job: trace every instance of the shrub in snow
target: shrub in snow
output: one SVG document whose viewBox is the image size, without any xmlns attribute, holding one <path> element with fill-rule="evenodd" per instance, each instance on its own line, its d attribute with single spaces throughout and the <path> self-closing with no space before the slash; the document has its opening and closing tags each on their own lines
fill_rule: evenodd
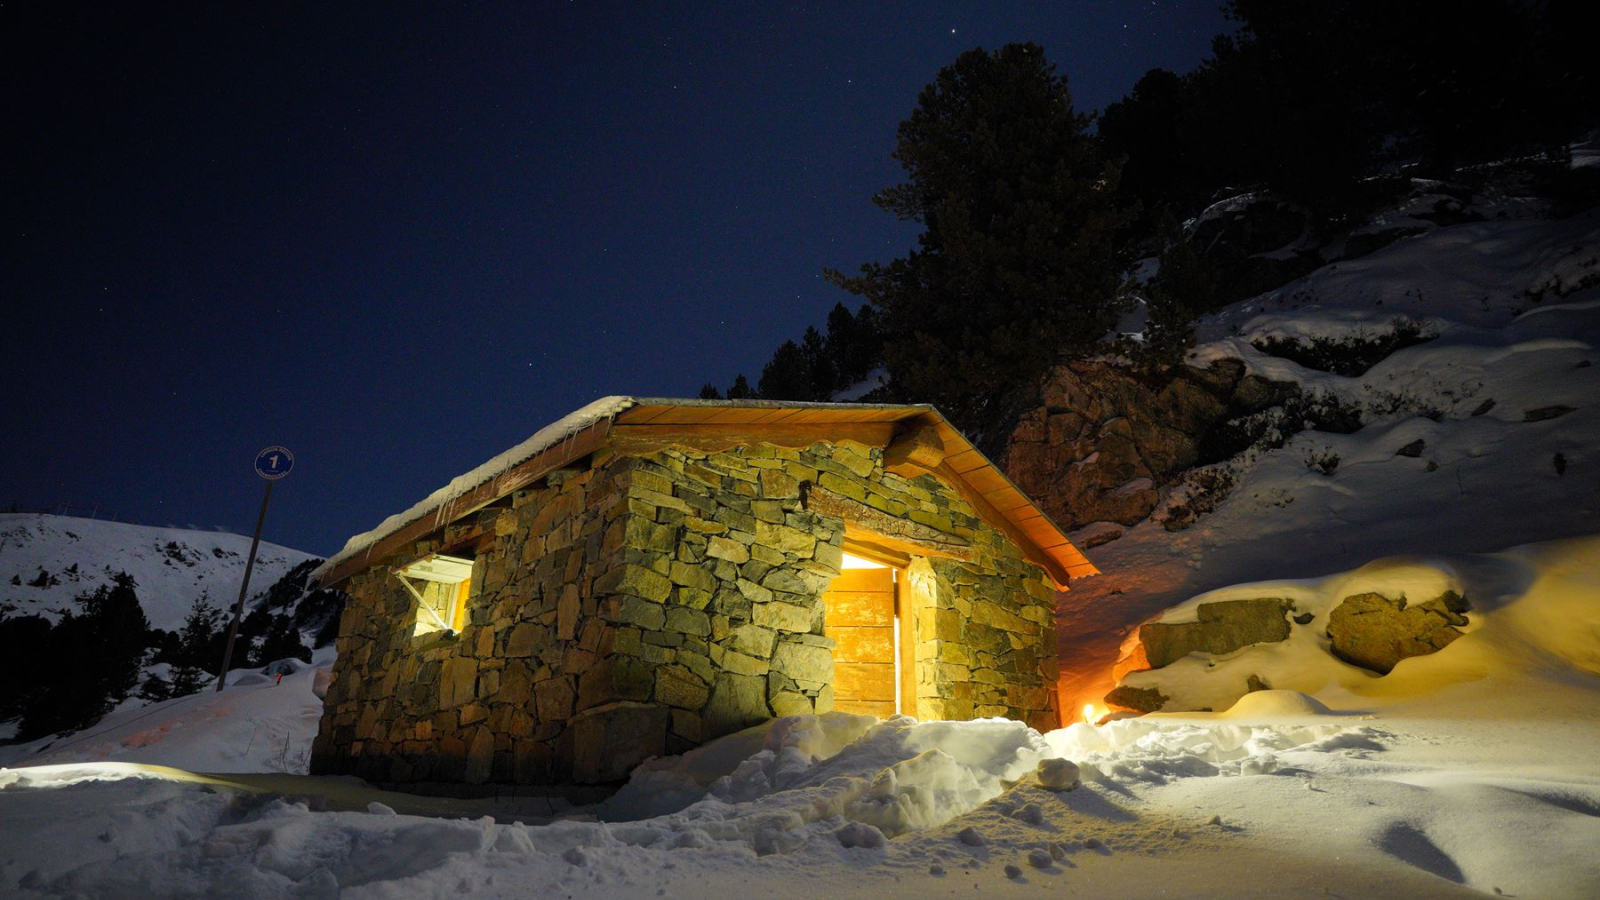
<svg viewBox="0 0 1600 900">
<path fill-rule="evenodd" d="M 1363 426 L 1363 407 L 1359 404 L 1328 391 L 1316 391 L 1291 396 L 1279 406 L 1227 420 L 1211 429 L 1202 437 L 1197 451 L 1200 463 L 1215 463 L 1243 455 L 1247 461 L 1272 450 L 1283 447 L 1296 435 L 1307 430 L 1339 434 L 1353 434 Z"/>
<path fill-rule="evenodd" d="M 1034 849 L 1028 853 L 1028 863 L 1035 868 L 1043 869 L 1051 866 L 1054 862 L 1054 858 L 1052 854 L 1049 850 L 1041 849 Z"/>
<path fill-rule="evenodd" d="M 1305 457 L 1305 464 L 1308 470 L 1327 476 L 1331 476 L 1338 466 L 1341 459 L 1339 453 L 1333 452 L 1328 446 L 1319 451 L 1315 450 L 1308 451 Z"/>
<path fill-rule="evenodd" d="M 1012 879 L 1019 879 L 1022 875 L 1022 869 L 1014 864 L 1007 864 L 1004 868 L 1006 877 Z"/>
<path fill-rule="evenodd" d="M 1215 510 L 1230 494 L 1237 483 L 1237 475 L 1231 465 L 1222 464 L 1191 469 L 1185 472 L 1177 488 L 1169 496 L 1164 508 L 1155 513 L 1154 518 L 1168 531 L 1178 531 L 1188 527 L 1201 517 Z"/>
<path fill-rule="evenodd" d="M 1251 344 L 1263 353 L 1295 362 L 1306 368 L 1351 377 L 1359 376 L 1396 351 L 1435 339 L 1439 334 L 1408 318 L 1397 317 L 1391 321 L 1389 331 L 1369 334 L 1362 330 L 1341 338 L 1319 335 L 1307 338 L 1276 336 L 1258 337 Z"/>
<path fill-rule="evenodd" d="M 986 845 L 987 841 L 984 835 L 972 826 L 968 826 L 957 833 L 956 837 L 963 844 L 974 847 L 980 847 Z"/>
</svg>

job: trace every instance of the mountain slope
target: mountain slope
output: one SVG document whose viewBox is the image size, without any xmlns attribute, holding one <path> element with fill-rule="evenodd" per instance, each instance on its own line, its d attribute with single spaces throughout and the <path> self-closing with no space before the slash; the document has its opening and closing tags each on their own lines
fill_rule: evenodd
<svg viewBox="0 0 1600 900">
<path fill-rule="evenodd" d="M 1523 543 L 1600 532 L 1600 367 L 1600 210 L 1562 220 L 1503 220 L 1439 227 L 1358 259 L 1331 264 L 1277 290 L 1232 305 L 1199 321 L 1193 365 L 1238 359 L 1249 372 L 1360 415 L 1359 427 L 1349 434 L 1305 428 L 1292 413 L 1279 423 L 1287 441 L 1267 440 L 1217 466 L 1195 471 L 1168 492 L 1153 516 L 1088 554 L 1105 574 L 1074 584 L 1061 607 L 1064 699 L 1077 706 L 1103 695 L 1120 641 L 1134 625 L 1191 596 L 1230 584 L 1333 573 L 1369 559 L 1400 554 L 1476 553 Z M 1394 333 L 1397 318 L 1433 339 L 1393 352 L 1359 374 L 1337 374 L 1310 366 L 1318 361 Z M 1191 526 L 1169 520 L 1180 505 L 1207 509 Z M 1113 529 L 1109 522 L 1081 530 L 1079 538 Z"/>
<path fill-rule="evenodd" d="M 217 607 L 227 607 L 236 599 L 249 552 L 250 537 L 235 534 L 149 526 L 42 514 L 0 513 L 0 612 L 10 615 L 39 614 L 53 621 L 64 611 L 72 609 L 75 597 L 108 582 L 111 575 L 123 570 L 134 578 L 141 603 L 152 628 L 172 630 L 180 627 L 193 601 L 204 594 Z M 316 556 L 262 541 L 251 581 L 251 595 L 260 595 L 297 565 Z"/>
</svg>

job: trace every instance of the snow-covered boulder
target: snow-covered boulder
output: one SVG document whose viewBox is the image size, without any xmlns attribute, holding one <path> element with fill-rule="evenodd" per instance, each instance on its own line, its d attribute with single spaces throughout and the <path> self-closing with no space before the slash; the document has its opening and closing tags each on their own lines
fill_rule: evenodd
<svg viewBox="0 0 1600 900">
<path fill-rule="evenodd" d="M 1379 593 L 1369 592 L 1346 597 L 1331 613 L 1327 628 L 1331 651 L 1342 660 L 1382 674 L 1390 672 L 1401 659 L 1434 653 L 1461 637 L 1458 627 L 1469 623 L 1463 612 L 1470 607 L 1464 598 L 1452 591 L 1446 591 L 1435 599 L 1408 606 L 1405 597 L 1391 599 Z"/>
</svg>

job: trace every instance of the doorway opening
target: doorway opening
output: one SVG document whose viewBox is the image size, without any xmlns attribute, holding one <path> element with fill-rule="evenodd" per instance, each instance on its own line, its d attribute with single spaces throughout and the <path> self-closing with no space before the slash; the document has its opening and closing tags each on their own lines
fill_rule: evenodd
<svg viewBox="0 0 1600 900">
<path fill-rule="evenodd" d="M 916 716 L 915 641 L 914 619 L 910 614 L 904 567 L 846 551 L 840 573 L 824 594 L 824 634 L 834 639 L 834 709 L 886 718 L 896 713 Z"/>
</svg>

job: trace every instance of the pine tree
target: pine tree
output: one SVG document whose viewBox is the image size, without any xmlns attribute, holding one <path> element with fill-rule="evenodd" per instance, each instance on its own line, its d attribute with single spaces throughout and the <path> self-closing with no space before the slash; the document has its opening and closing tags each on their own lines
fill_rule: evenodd
<svg viewBox="0 0 1600 900">
<path fill-rule="evenodd" d="M 51 655 L 52 624 L 40 615 L 0 617 L 0 686 L 0 720 L 11 719 L 24 713 L 42 691 L 58 662 Z"/>
<path fill-rule="evenodd" d="M 826 343 L 829 356 L 838 374 L 832 390 L 843 390 L 863 380 L 876 367 L 882 364 L 883 337 L 877 325 L 877 317 L 873 307 L 865 304 L 854 314 L 842 303 L 838 303 L 830 312 L 827 319 L 827 332 Z"/>
<path fill-rule="evenodd" d="M 1054 360 L 1088 353 L 1114 323 L 1122 301 L 1119 259 L 1112 239 L 1126 217 L 1116 190 L 1117 169 L 1101 160 L 1084 115 L 1075 112 L 1067 84 L 1037 45 L 1012 43 L 995 52 L 968 50 L 923 90 L 910 117 L 900 124 L 895 156 L 907 173 L 907 181 L 880 192 L 873 201 L 898 217 L 923 224 L 916 251 L 886 264 L 868 263 L 855 278 L 829 272 L 836 284 L 871 301 L 882 316 L 887 366 L 898 390 L 912 400 L 933 402 L 967 431 L 986 431 L 1035 392 L 1038 379 Z"/>
<path fill-rule="evenodd" d="M 699 393 L 699 399 L 716 400 L 723 399 L 721 392 L 712 384 L 708 382 L 703 385 Z"/>
<path fill-rule="evenodd" d="M 1217 306 L 1219 291 L 1218 277 L 1215 267 L 1193 243 L 1185 240 L 1175 221 L 1169 217 L 1164 221 L 1165 247 L 1160 257 L 1160 267 L 1148 286 L 1146 296 L 1148 317 L 1145 324 L 1143 344 L 1136 356 L 1141 363 L 1158 368 L 1179 363 L 1195 340 L 1191 325 L 1195 318 Z"/>
<path fill-rule="evenodd" d="M 805 352 L 794 341 L 790 340 L 781 345 L 764 368 L 757 388 L 762 398 L 773 400 L 813 400 L 813 385 L 810 367 Z"/>
<path fill-rule="evenodd" d="M 171 663 L 170 679 L 172 696 L 183 696 L 197 692 L 209 682 L 211 677 L 210 669 L 219 666 L 226 634 L 222 628 L 223 612 L 211 604 L 207 595 L 203 593 L 192 604 L 183 626 L 178 633 L 177 650 L 171 659 L 165 660 Z"/>
<path fill-rule="evenodd" d="M 149 627 L 136 594 L 136 582 L 124 572 L 113 575 L 112 582 L 78 598 L 80 612 L 67 612 L 49 633 L 48 644 L 52 670 L 37 695 L 30 697 L 19 727 L 19 735 L 25 739 L 82 728 L 92 724 L 135 689 L 147 649 Z"/>
<path fill-rule="evenodd" d="M 727 391 L 727 399 L 733 400 L 738 399 L 748 399 L 756 396 L 755 392 L 751 388 L 745 375 L 740 373 Z"/>
<path fill-rule="evenodd" d="M 805 397 L 797 399 L 824 401 L 830 399 L 832 393 L 841 386 L 837 384 L 839 377 L 838 368 L 824 336 L 815 326 L 809 326 L 804 334 L 799 348 L 804 359 L 809 388 Z"/>
<path fill-rule="evenodd" d="M 300 632 L 294 627 L 291 617 L 287 615 L 279 615 L 273 617 L 256 653 L 258 664 L 264 666 L 281 659 L 294 658 L 306 662 L 311 662 L 311 651 L 304 645 Z"/>
</svg>

